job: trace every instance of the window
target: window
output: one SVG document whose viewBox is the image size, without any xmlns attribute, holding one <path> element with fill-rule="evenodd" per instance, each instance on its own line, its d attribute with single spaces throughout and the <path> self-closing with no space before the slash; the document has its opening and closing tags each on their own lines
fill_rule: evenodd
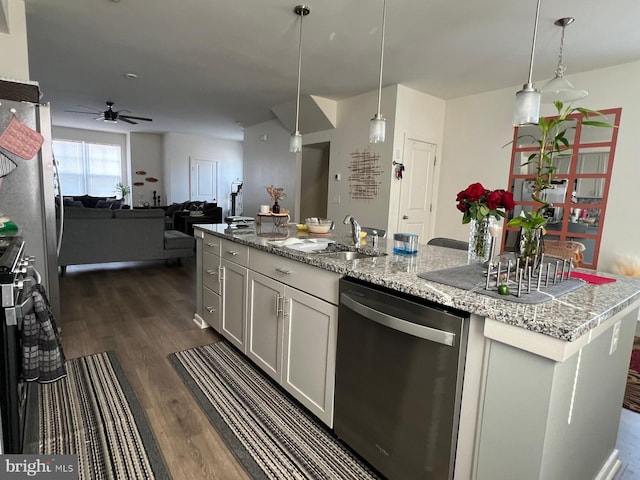
<svg viewBox="0 0 640 480">
<path fill-rule="evenodd" d="M 101 144 L 67 140 L 57 140 L 53 141 L 53 148 L 56 159 L 59 163 L 59 171 L 63 195 L 80 195 L 87 194 L 95 196 L 113 196 L 116 184 L 122 180 L 121 149 L 120 145 Z"/>
<path fill-rule="evenodd" d="M 555 157 L 554 188 L 543 192 L 543 197 L 553 205 L 544 212 L 547 219 L 545 240 L 571 240 L 579 242 L 585 246 L 584 259 L 580 266 L 588 268 L 597 268 L 602 231 L 604 225 L 607 201 L 621 113 L 621 108 L 600 111 L 606 118 L 592 118 L 612 124 L 615 128 L 600 128 L 581 124 L 579 115 L 572 115 L 576 120 L 573 126 L 569 128 L 566 135 L 569 145 L 563 154 Z M 538 148 L 534 140 L 539 138 L 538 126 L 523 126 L 515 129 L 509 183 L 517 207 L 507 216 L 508 220 L 520 214 L 523 209 L 531 209 L 537 205 L 529 198 L 533 187 L 533 166 L 527 163 L 528 156 Z M 503 251 L 509 251 L 515 248 L 519 232 L 515 227 L 505 227 Z"/>
</svg>

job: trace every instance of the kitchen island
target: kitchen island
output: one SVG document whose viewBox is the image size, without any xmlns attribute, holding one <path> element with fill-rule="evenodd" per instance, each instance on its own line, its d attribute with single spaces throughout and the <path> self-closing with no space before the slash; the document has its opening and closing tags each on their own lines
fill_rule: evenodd
<svg viewBox="0 0 640 480">
<path fill-rule="evenodd" d="M 611 478 L 620 467 L 615 445 L 628 364 L 640 301 L 640 280 L 616 276 L 616 282 L 598 286 L 587 285 L 569 294 L 542 304 L 528 305 L 504 300 L 421 279 L 417 274 L 466 264 L 466 252 L 422 245 L 415 256 L 394 255 L 383 238 L 376 253 L 366 245 L 363 250 L 379 255 L 347 261 L 287 247 L 284 240 L 301 235 L 293 229 L 252 230 L 215 225 L 199 225 L 196 229 L 198 259 L 206 258 L 205 238 L 215 238 L 247 250 L 226 249 L 231 256 L 223 275 L 235 278 L 235 289 L 247 293 L 247 275 L 265 276 L 260 267 L 271 258 L 298 264 L 306 269 L 304 275 L 293 281 L 292 268 L 274 268 L 287 291 L 304 290 L 307 305 L 316 297 L 331 307 L 337 305 L 337 278 L 345 276 L 470 314 L 454 475 L 455 479 L 566 479 Z M 259 365 L 266 357 L 251 351 L 251 308 L 246 301 L 228 303 L 226 312 L 223 300 L 217 310 L 202 299 L 207 295 L 215 300 L 216 291 L 206 288 L 207 276 L 217 277 L 219 271 L 201 261 L 198 265 L 198 277 L 204 276 L 205 286 L 198 286 L 196 321 L 206 327 L 208 312 L 215 328 L 228 338 L 233 337 L 240 348 L 266 372 L 271 366 Z M 285 373 L 277 376 L 285 389 L 301 393 L 302 400 L 311 399 L 312 407 L 320 405 L 318 416 L 331 427 L 332 389 L 326 388 L 318 396 L 312 387 L 306 391 Z M 309 336 L 324 345 L 325 368 L 316 371 L 330 387 L 335 350 L 336 309 L 327 308 L 324 337 Z M 214 324 L 218 310 L 236 321 L 237 330 Z M 239 271 L 237 259 L 246 255 L 246 265 Z M 284 356 L 299 350 L 284 345 Z M 344 244 L 349 243 L 346 237 L 338 236 L 333 239 Z M 216 245 L 219 257 L 224 261 L 224 249 Z M 276 362 L 282 352 L 277 349 L 273 356 Z M 287 365 L 291 368 L 300 363 L 288 360 Z"/>
</svg>

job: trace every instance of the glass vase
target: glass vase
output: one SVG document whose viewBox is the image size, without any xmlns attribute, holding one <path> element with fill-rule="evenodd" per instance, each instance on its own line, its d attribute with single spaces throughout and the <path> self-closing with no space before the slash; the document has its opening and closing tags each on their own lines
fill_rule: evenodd
<svg viewBox="0 0 640 480">
<path fill-rule="evenodd" d="M 532 271 L 535 271 L 538 267 L 542 258 L 543 251 L 542 228 L 522 228 L 520 234 L 520 240 L 518 246 L 518 256 L 520 263 L 520 268 L 526 268 L 531 267 Z"/>
<path fill-rule="evenodd" d="M 273 206 L 271 210 L 273 214 L 279 214 L 280 212 L 280 207 L 278 203 L 278 201 L 275 201 Z"/>
<path fill-rule="evenodd" d="M 495 220 L 493 216 L 488 216 L 479 221 L 471 220 L 470 225 L 468 256 L 468 263 L 484 263 L 489 260 L 491 248 L 491 237 L 489 227 Z"/>
</svg>

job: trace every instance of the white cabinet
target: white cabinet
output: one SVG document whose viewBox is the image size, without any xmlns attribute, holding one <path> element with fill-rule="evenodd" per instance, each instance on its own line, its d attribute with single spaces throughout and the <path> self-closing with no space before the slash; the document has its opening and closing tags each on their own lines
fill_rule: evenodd
<svg viewBox="0 0 640 480">
<path fill-rule="evenodd" d="M 325 423 L 331 427 L 333 423 L 333 408 L 338 308 L 334 305 L 293 288 L 287 288 L 285 292 L 286 298 L 284 325 L 282 383 L 283 387 Z"/>
<path fill-rule="evenodd" d="M 332 426 L 335 370 L 335 354 L 337 331 L 338 274 L 252 248 L 249 254 L 249 282 L 247 355 L 292 395 L 327 425 Z"/>
<path fill-rule="evenodd" d="M 282 360 L 283 318 L 285 299 L 285 288 L 283 284 L 277 281 L 253 271 L 249 269 L 248 280 L 247 349 L 246 354 L 265 372 L 280 384 L 282 380 Z"/>
<path fill-rule="evenodd" d="M 220 333 L 235 346 L 242 351 L 245 352 L 246 330 L 245 326 L 246 310 L 247 286 L 247 268 L 243 266 L 222 258 L 221 261 L 221 306 Z"/>
<path fill-rule="evenodd" d="M 337 328 L 339 274 L 263 251 L 222 238 L 204 234 L 198 264 L 201 296 L 199 316 L 245 354 L 261 369 L 331 428 L 333 421 L 333 406 Z"/>
</svg>

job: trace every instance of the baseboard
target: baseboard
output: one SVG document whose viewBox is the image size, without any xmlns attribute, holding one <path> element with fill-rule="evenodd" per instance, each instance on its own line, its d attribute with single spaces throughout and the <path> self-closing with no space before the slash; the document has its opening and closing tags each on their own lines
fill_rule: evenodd
<svg viewBox="0 0 640 480">
<path fill-rule="evenodd" d="M 193 321 L 202 329 L 211 328 L 197 313 L 194 315 Z"/>
<path fill-rule="evenodd" d="M 616 474 L 620 471 L 623 465 L 619 458 L 619 451 L 616 449 L 614 449 L 607 460 L 602 467 L 594 479 L 595 480 L 612 480 L 616 478 Z"/>
</svg>

